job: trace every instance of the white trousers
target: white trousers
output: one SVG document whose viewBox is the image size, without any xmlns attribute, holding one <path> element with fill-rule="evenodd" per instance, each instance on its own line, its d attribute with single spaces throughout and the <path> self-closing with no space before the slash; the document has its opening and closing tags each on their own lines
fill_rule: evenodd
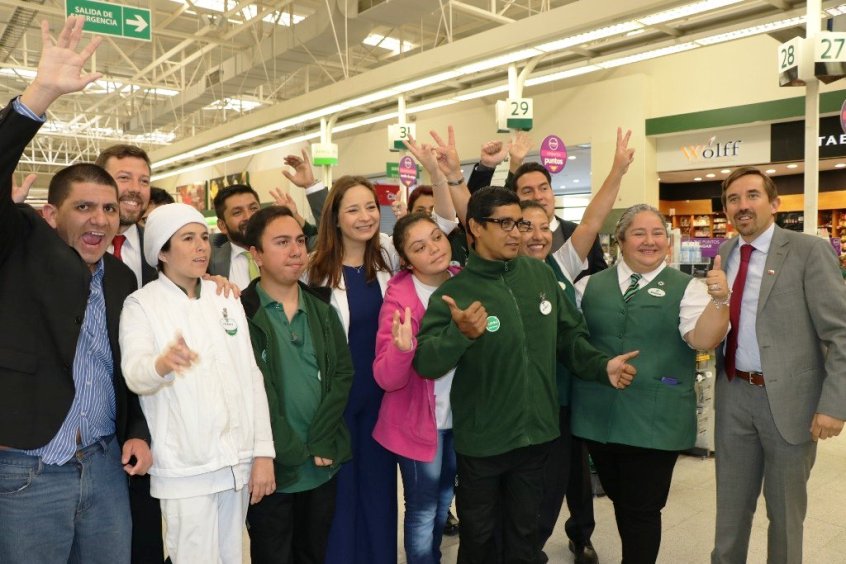
<svg viewBox="0 0 846 564">
<path fill-rule="evenodd" d="M 249 489 L 245 487 L 237 491 L 232 489 L 213 494 L 179 499 L 161 499 L 162 512 L 167 528 L 165 543 L 169 554 L 174 564 L 242 564 L 243 531 L 249 502 Z"/>
</svg>

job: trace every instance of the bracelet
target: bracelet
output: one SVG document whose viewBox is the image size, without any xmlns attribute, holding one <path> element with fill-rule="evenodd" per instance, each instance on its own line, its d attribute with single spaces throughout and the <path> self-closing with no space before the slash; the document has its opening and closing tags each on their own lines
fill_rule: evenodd
<svg viewBox="0 0 846 564">
<path fill-rule="evenodd" d="M 448 184 L 447 180 L 445 179 L 443 179 L 437 182 L 433 182 L 432 185 L 433 187 L 438 186 L 444 186 Z"/>
<path fill-rule="evenodd" d="M 452 180 L 447 179 L 447 184 L 450 186 L 459 186 L 465 183 L 465 179 L 462 175 L 459 179 L 454 181 Z"/>
<path fill-rule="evenodd" d="M 731 301 L 731 296 L 732 292 L 730 288 L 725 298 L 719 300 L 711 296 L 711 302 L 715 307 L 715 309 L 719 309 L 724 306 L 729 306 Z"/>
</svg>

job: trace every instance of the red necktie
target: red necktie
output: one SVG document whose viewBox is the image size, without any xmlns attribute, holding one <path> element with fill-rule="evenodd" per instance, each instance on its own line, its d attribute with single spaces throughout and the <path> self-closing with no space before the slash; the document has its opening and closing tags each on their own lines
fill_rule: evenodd
<svg viewBox="0 0 846 564">
<path fill-rule="evenodd" d="M 749 263 L 754 247 L 749 244 L 743 244 L 740 249 L 741 255 L 740 264 L 733 284 L 730 305 L 730 319 L 731 329 L 728 335 L 725 352 L 725 369 L 728 379 L 731 380 L 735 374 L 735 358 L 738 341 L 739 324 L 742 300 Z"/>
<path fill-rule="evenodd" d="M 119 234 L 114 236 L 113 243 L 113 255 L 118 259 L 122 261 L 121 250 L 123 245 L 126 240 L 126 235 Z"/>
</svg>

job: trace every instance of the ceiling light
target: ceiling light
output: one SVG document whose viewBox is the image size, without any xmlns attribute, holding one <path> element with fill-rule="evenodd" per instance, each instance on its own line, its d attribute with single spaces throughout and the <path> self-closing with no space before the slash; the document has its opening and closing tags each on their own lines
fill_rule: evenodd
<svg viewBox="0 0 846 564">
<path fill-rule="evenodd" d="M 545 52 L 551 52 L 565 49 L 570 47 L 577 46 L 592 42 L 597 40 L 622 34 L 641 28 L 641 24 L 635 21 L 630 21 L 621 23 L 579 34 L 539 45 L 535 49 Z"/>
<path fill-rule="evenodd" d="M 285 11 L 274 11 L 264 16 L 261 20 L 269 23 L 289 27 L 293 24 L 297 24 L 305 19 L 306 15 L 295 14 Z M 218 0 L 190 0 L 190 2 L 183 0 L 170 0 L 173 2 L 180 4 L 216 12 L 223 13 L 229 11 L 229 3 Z M 258 16 L 258 7 L 254 4 L 249 4 L 231 13 L 236 15 L 240 14 L 244 21 L 252 20 Z M 245 22 L 229 18 L 231 22 L 240 24 Z M 197 13 L 189 10 L 188 13 Z"/>
<path fill-rule="evenodd" d="M 456 96 L 453 99 L 457 101 L 466 101 L 476 99 L 509 91 L 507 85 L 499 85 L 491 87 L 482 89 L 474 92 L 470 92 Z"/>
<path fill-rule="evenodd" d="M 798 167 L 798 164 L 792 163 L 787 165 L 786 164 L 786 168 L 790 169 L 794 169 Z"/>
<path fill-rule="evenodd" d="M 716 175 L 713 173 L 708 173 L 707 175 L 706 173 L 706 178 L 714 178 Z"/>
<path fill-rule="evenodd" d="M 580 180 L 577 178 L 575 178 L 571 181 L 574 183 L 579 183 Z"/>
<path fill-rule="evenodd" d="M 18 79 L 30 81 L 35 78 L 37 73 L 35 69 L 5 67 L 0 69 L 0 75 L 5 76 L 9 76 L 18 78 Z"/>
<path fill-rule="evenodd" d="M 699 46 L 693 42 L 688 42 L 635 54 L 597 63 L 597 66 L 606 69 L 632 64 L 655 58 L 669 55 L 694 49 Z"/>
<path fill-rule="evenodd" d="M 176 90 L 158 87 L 145 89 L 145 93 L 155 95 L 169 97 L 180 95 L 180 91 Z"/>
<path fill-rule="evenodd" d="M 569 155 L 568 158 L 568 160 L 576 160 L 577 157 L 574 155 Z"/>
<path fill-rule="evenodd" d="M 240 98 L 226 98 L 216 100 L 202 109 L 207 110 L 227 110 L 239 112 L 247 112 L 253 110 L 262 105 L 262 103 L 257 100 L 253 100 Z"/>
<path fill-rule="evenodd" d="M 687 17 L 727 6 L 741 2 L 743 0 L 704 0 L 670 9 L 647 16 L 637 20 L 646 25 L 655 25 Z"/>
<path fill-rule="evenodd" d="M 838 163 L 833 166 L 836 168 L 842 168 L 846 167 L 846 163 Z"/>
<path fill-rule="evenodd" d="M 767 169 L 765 172 L 768 174 L 773 174 L 777 171 L 774 169 Z"/>
<path fill-rule="evenodd" d="M 696 177 L 695 176 L 694 181 L 702 181 L 702 177 Z"/>
<path fill-rule="evenodd" d="M 723 174 L 728 174 L 732 171 L 729 169 L 722 169 L 720 172 Z"/>
<path fill-rule="evenodd" d="M 540 50 L 532 48 L 517 51 L 466 65 L 457 69 L 457 72 L 462 75 L 466 75 L 475 73 L 506 65 L 533 57 L 542 54 Z"/>
<path fill-rule="evenodd" d="M 781 20 L 724 33 L 696 40 L 694 42 L 700 45 L 706 46 L 760 34 L 767 33 L 803 24 L 805 21 L 805 16 L 801 16 L 792 18 Z"/>
<path fill-rule="evenodd" d="M 363 44 L 384 49 L 390 51 L 394 55 L 413 50 L 417 46 L 407 41 L 402 41 L 391 37 L 373 33 L 367 36 L 362 42 Z"/>
<path fill-rule="evenodd" d="M 600 70 L 600 67 L 596 65 L 588 65 L 557 72 L 555 72 L 537 77 L 529 78 L 524 82 L 525 86 L 534 86 L 577 76 Z"/>
<path fill-rule="evenodd" d="M 829 8 L 824 10 L 828 15 L 833 17 L 846 14 L 846 4 L 842 4 L 835 7 Z"/>
</svg>

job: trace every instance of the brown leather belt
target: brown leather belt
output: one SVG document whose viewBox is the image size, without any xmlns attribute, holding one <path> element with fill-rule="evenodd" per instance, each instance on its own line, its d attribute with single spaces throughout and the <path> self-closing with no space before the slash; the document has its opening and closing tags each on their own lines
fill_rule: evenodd
<svg viewBox="0 0 846 564">
<path fill-rule="evenodd" d="M 760 372 L 748 372 L 740 370 L 735 370 L 735 376 L 747 382 L 752 385 L 763 387 L 765 386 L 764 375 Z"/>
</svg>

